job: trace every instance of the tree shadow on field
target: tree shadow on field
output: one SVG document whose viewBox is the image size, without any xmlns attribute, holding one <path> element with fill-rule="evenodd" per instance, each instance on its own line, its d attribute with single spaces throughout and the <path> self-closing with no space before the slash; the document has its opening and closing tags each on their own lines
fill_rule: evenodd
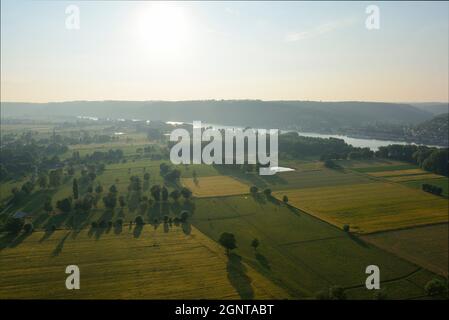
<svg viewBox="0 0 449 320">
<path fill-rule="evenodd" d="M 25 233 L 26 232 L 22 232 L 18 234 L 14 234 L 8 233 L 4 235 L 4 236 L 0 238 L 0 251 L 6 248 L 13 248 L 17 246 L 24 241 L 27 237 L 31 235 L 31 232 Z"/>
<path fill-rule="evenodd" d="M 34 219 L 33 224 L 35 228 L 39 228 L 49 217 L 49 214 L 47 213 L 44 213 L 37 215 L 36 219 Z"/>
<path fill-rule="evenodd" d="M 106 209 L 100 217 L 99 220 L 100 221 L 104 220 L 103 221 L 107 222 L 111 220 L 112 220 L 112 219 L 114 215 L 114 211 L 110 209 L 107 209 L 107 211 Z"/>
<path fill-rule="evenodd" d="M 0 239 L 0 251 L 4 249 L 5 248 L 9 247 L 11 242 L 13 241 L 16 236 L 17 235 L 9 234 L 4 234 Z"/>
<path fill-rule="evenodd" d="M 186 221 L 182 223 L 182 230 L 184 234 L 189 235 L 190 235 L 192 227 L 191 229 L 191 223 L 188 221 Z"/>
<path fill-rule="evenodd" d="M 96 227 L 94 231 L 95 235 L 95 239 L 98 240 L 100 239 L 103 234 L 108 229 L 105 227 Z"/>
<path fill-rule="evenodd" d="M 53 251 L 52 254 L 53 257 L 59 256 L 59 255 L 62 251 L 64 244 L 66 240 L 70 234 L 71 233 L 70 231 L 62 238 L 61 238 L 59 242 Z"/>
<path fill-rule="evenodd" d="M 246 267 L 241 263 L 242 258 L 238 255 L 231 252 L 228 256 L 227 271 L 227 275 L 231 285 L 235 288 L 239 295 L 243 299 L 254 299 L 254 293 L 253 289 L 251 285 L 251 278 L 246 275 Z"/>
<path fill-rule="evenodd" d="M 88 232 L 88 237 L 90 238 L 93 236 L 95 236 L 95 240 L 99 240 L 103 234 L 106 230 L 106 227 L 97 226 L 95 227 L 91 226 Z"/>
<path fill-rule="evenodd" d="M 111 222 L 109 223 L 108 224 L 108 225 L 106 229 L 106 234 L 110 234 L 109 233 L 111 230 L 113 226 L 113 223 Z"/>
<path fill-rule="evenodd" d="M 188 211 L 191 217 L 192 216 L 193 216 L 195 212 L 196 206 L 193 200 L 191 199 L 186 199 L 183 203 L 181 207 L 181 211 Z"/>
<path fill-rule="evenodd" d="M 122 230 L 123 229 L 122 224 L 120 224 L 116 223 L 114 226 L 114 234 L 117 235 L 121 234 Z"/>
<path fill-rule="evenodd" d="M 168 216 L 170 213 L 170 204 L 166 202 L 162 202 L 164 203 L 161 203 L 161 217 L 166 216 Z"/>
<path fill-rule="evenodd" d="M 368 245 L 361 239 L 357 237 L 357 236 L 350 233 L 348 233 L 348 237 L 358 245 L 365 248 L 368 248 Z"/>
<path fill-rule="evenodd" d="M 125 213 L 123 208 L 120 208 L 117 215 L 118 218 L 123 218 L 125 217 Z"/>
<path fill-rule="evenodd" d="M 161 203 L 159 202 L 154 202 L 150 207 L 148 210 L 148 218 L 150 221 L 154 221 L 156 219 L 160 220 L 162 216 L 161 209 Z"/>
<path fill-rule="evenodd" d="M 263 267 L 266 269 L 270 270 L 271 268 L 269 262 L 267 258 L 261 254 L 257 252 L 256 252 L 255 256 L 258 261 L 261 265 Z"/>
<path fill-rule="evenodd" d="M 39 241 L 39 243 L 40 243 L 48 239 L 53 234 L 55 230 L 54 230 L 51 228 L 46 228 L 44 235 L 43 235 Z"/>
<path fill-rule="evenodd" d="M 252 194 L 253 199 L 257 202 L 262 205 L 265 204 L 266 204 L 266 198 L 263 194 L 259 193 L 254 193 L 256 194 Z"/>
<path fill-rule="evenodd" d="M 280 201 L 276 198 L 273 196 L 271 195 L 265 198 L 267 198 L 267 202 L 268 201 L 277 206 L 280 206 L 281 202 L 282 201 Z"/>
<path fill-rule="evenodd" d="M 298 217 L 302 217 L 301 210 L 298 209 L 287 203 L 286 205 L 285 203 L 285 207 Z"/>
<path fill-rule="evenodd" d="M 13 240 L 12 241 L 9 246 L 11 248 L 13 248 L 17 246 L 21 243 L 28 237 L 30 236 L 32 232 L 22 232 Z"/>
<path fill-rule="evenodd" d="M 53 227 L 59 228 L 60 227 L 64 225 L 64 224 L 71 215 L 70 213 L 59 213 L 57 214 L 49 217 L 44 226 L 44 229 L 53 229 Z"/>
<path fill-rule="evenodd" d="M 134 228 L 133 233 L 134 238 L 139 238 L 141 235 L 143 229 L 143 225 L 137 224 L 136 224 Z"/>
</svg>

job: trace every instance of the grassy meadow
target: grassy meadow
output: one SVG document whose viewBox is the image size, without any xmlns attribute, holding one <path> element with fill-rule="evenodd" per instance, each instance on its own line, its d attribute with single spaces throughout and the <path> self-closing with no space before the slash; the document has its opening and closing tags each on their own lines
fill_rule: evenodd
<svg viewBox="0 0 449 320">
<path fill-rule="evenodd" d="M 363 237 L 363 239 L 399 256 L 409 260 L 425 268 L 441 275 L 448 276 L 448 249 L 449 227 L 447 223 L 445 224 L 431 225 L 427 226 L 410 228 L 408 229 L 377 233 Z"/>
<path fill-rule="evenodd" d="M 314 297 L 316 293 L 333 285 L 345 287 L 353 297 L 372 296 L 372 292 L 362 292 L 366 278 L 365 269 L 368 264 L 375 264 L 381 267 L 382 273 L 381 279 L 386 288 L 398 286 L 405 281 L 414 289 L 410 291 L 387 290 L 389 297 L 397 299 L 407 299 L 425 295 L 422 285 L 406 280 L 411 273 L 423 272 L 429 280 L 433 276 L 419 267 L 382 250 L 354 236 L 350 235 L 295 208 L 259 197 L 244 196 L 201 199 L 197 200 L 191 223 L 211 238 L 217 240 L 222 232 L 233 232 L 237 240 L 236 253 L 242 256 L 245 261 L 273 281 L 288 290 L 292 296 L 306 298 Z M 250 244 L 255 237 L 261 242 L 256 251 Z"/>
</svg>

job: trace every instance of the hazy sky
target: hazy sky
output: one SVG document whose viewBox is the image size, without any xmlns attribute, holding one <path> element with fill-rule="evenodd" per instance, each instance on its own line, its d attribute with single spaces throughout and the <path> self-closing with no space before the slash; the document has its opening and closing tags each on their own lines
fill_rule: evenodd
<svg viewBox="0 0 449 320">
<path fill-rule="evenodd" d="M 166 3 L 104 1 L 88 2 L 23 1 L 1 0 L 1 100 L 41 102 L 75 100 L 174 100 L 207 99 L 320 100 L 410 101 L 448 101 L 448 72 L 449 2 L 316 2 L 208 2 Z M 380 30 L 369 30 L 365 27 L 366 7 L 370 4 L 377 4 L 380 10 Z M 66 6 L 76 4 L 80 11 L 80 30 L 66 29 Z"/>
</svg>

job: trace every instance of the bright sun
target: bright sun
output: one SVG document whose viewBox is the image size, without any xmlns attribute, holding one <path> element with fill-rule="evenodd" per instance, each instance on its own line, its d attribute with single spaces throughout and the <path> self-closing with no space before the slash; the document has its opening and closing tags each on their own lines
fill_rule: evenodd
<svg viewBox="0 0 449 320">
<path fill-rule="evenodd" d="M 144 9 L 139 12 L 136 22 L 137 34 L 138 42 L 146 49 L 154 53 L 162 54 L 172 56 L 182 54 L 183 50 L 188 49 L 192 41 L 192 20 L 186 9 L 171 2 L 152 2 L 147 4 Z"/>
</svg>

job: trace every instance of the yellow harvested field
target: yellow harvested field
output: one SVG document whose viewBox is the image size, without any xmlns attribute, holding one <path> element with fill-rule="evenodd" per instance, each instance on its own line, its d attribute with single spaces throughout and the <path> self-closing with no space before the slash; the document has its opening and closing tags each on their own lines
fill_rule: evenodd
<svg viewBox="0 0 449 320">
<path fill-rule="evenodd" d="M 99 235 L 86 229 L 77 234 L 69 230 L 56 231 L 46 239 L 45 232 L 35 232 L 18 243 L 0 250 L 0 299 L 18 298 L 89 299 L 236 299 L 244 298 L 265 299 L 279 299 L 290 298 L 286 292 L 241 261 L 228 259 L 223 248 L 192 226 L 185 227 L 155 228 L 149 224 L 139 230 L 130 229 L 125 225 L 119 234 L 115 230 Z M 65 286 L 65 267 L 73 264 L 80 268 L 80 290 L 67 290 Z"/>
<path fill-rule="evenodd" d="M 410 181 L 428 179 L 434 179 L 443 178 L 445 177 L 440 175 L 434 174 L 419 174 L 417 175 L 411 175 L 399 176 L 391 177 L 387 178 L 387 180 L 395 182 L 399 182 Z"/>
<path fill-rule="evenodd" d="M 448 200 L 421 191 L 397 184 L 377 182 L 365 184 L 344 185 L 329 187 L 308 188 L 279 191 L 273 194 L 281 201 L 283 196 L 287 194 L 290 204 L 336 226 L 341 227 L 346 224 L 350 225 L 351 230 L 361 233 L 368 233 L 385 230 L 390 230 L 419 225 L 423 225 L 448 221 Z"/>
<path fill-rule="evenodd" d="M 192 178 L 182 178 L 182 184 L 186 187 L 190 189 L 195 197 L 203 197 L 224 196 L 245 194 L 249 193 L 249 186 L 237 180 L 227 176 L 211 176 L 207 177 L 198 177 L 196 181 Z"/>
<path fill-rule="evenodd" d="M 372 172 L 368 173 L 369 175 L 377 177 L 399 176 L 404 175 L 425 174 L 428 172 L 420 169 L 407 169 L 405 170 L 394 170 L 388 171 Z"/>
</svg>

